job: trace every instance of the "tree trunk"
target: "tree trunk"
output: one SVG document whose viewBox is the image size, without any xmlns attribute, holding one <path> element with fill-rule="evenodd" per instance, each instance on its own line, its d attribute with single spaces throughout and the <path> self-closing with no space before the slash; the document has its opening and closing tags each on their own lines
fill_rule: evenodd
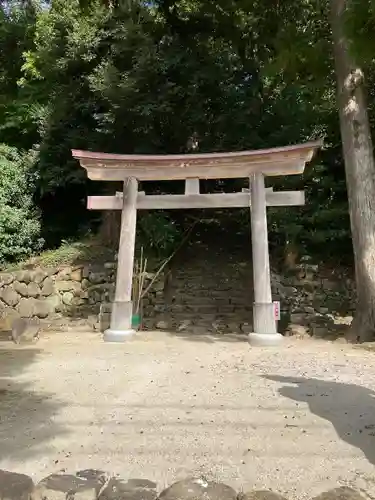
<svg viewBox="0 0 375 500">
<path fill-rule="evenodd" d="M 344 156 L 352 235 L 357 289 L 357 305 L 354 319 L 347 340 L 361 342 L 374 340 L 375 334 L 375 169 L 372 142 L 365 98 L 364 79 L 362 71 L 356 64 L 349 50 L 349 42 L 345 35 L 344 17 L 346 8 L 350 0 L 331 0 L 331 23 L 337 83 L 337 91 L 343 152 Z"/>
<path fill-rule="evenodd" d="M 101 242 L 106 246 L 112 248 L 117 251 L 118 249 L 120 235 L 121 217 L 121 211 L 109 210 L 104 212 L 102 216 L 102 220 L 101 224 L 99 228 L 98 235 Z M 117 183 L 111 182 L 106 185 L 104 190 L 104 194 L 110 195 L 114 195 L 116 191 L 122 191 L 123 188 L 122 183 Z"/>
</svg>

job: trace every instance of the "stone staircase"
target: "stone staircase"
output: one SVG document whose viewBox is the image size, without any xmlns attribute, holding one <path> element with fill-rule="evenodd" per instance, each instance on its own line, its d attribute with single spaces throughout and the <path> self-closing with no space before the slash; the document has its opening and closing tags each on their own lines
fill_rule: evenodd
<svg viewBox="0 0 375 500">
<path fill-rule="evenodd" d="M 195 333 L 238 333 L 250 331 L 252 322 L 252 312 L 253 294 L 251 264 L 251 249 L 249 244 L 246 253 L 241 248 L 223 248 L 222 244 L 217 241 L 212 241 L 206 245 L 193 242 L 180 258 L 178 263 L 172 269 L 170 282 L 166 293 L 168 322 L 174 330 Z"/>
</svg>

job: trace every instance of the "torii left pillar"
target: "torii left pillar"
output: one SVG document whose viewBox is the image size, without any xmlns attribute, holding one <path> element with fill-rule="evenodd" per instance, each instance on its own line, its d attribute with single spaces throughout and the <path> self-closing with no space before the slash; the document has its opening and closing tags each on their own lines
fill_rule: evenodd
<svg viewBox="0 0 375 500">
<path fill-rule="evenodd" d="M 136 229 L 138 183 L 135 178 L 128 178 L 124 180 L 123 193 L 123 204 L 121 218 L 121 227 L 118 257 L 115 296 L 112 308 L 110 327 L 104 333 L 104 340 L 110 342 L 124 342 L 136 333 L 132 328 L 132 317 L 133 313 L 132 294 L 132 285 L 134 260 Z"/>
</svg>

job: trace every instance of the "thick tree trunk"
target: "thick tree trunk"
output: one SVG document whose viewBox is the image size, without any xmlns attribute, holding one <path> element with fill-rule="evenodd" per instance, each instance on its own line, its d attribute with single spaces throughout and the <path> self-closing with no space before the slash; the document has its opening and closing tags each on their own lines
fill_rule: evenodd
<svg viewBox="0 0 375 500">
<path fill-rule="evenodd" d="M 357 287 L 357 308 L 348 339 L 360 342 L 374 340 L 375 336 L 375 169 L 372 142 L 365 98 L 363 73 L 356 64 L 349 50 L 349 42 L 345 35 L 344 22 L 344 16 L 349 0 L 331 0 L 331 22 L 337 82 L 339 114 L 347 184 Z"/>
</svg>

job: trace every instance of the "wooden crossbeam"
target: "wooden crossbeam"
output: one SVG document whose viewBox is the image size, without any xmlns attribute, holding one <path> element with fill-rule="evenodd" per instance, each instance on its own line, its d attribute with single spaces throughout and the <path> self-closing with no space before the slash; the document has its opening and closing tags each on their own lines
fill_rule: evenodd
<svg viewBox="0 0 375 500">
<path fill-rule="evenodd" d="M 233 193 L 198 194 L 172 195 L 147 195 L 143 192 L 139 192 L 137 198 L 137 209 L 143 210 L 164 209 L 182 209 L 205 208 L 241 208 L 251 206 L 251 202 L 250 193 L 243 192 Z M 276 192 L 266 189 L 266 206 L 293 206 L 304 205 L 305 201 L 304 191 L 282 191 Z M 122 193 L 116 193 L 116 196 L 89 196 L 87 204 L 88 209 L 95 210 L 121 210 L 123 205 L 122 198 Z"/>
</svg>

